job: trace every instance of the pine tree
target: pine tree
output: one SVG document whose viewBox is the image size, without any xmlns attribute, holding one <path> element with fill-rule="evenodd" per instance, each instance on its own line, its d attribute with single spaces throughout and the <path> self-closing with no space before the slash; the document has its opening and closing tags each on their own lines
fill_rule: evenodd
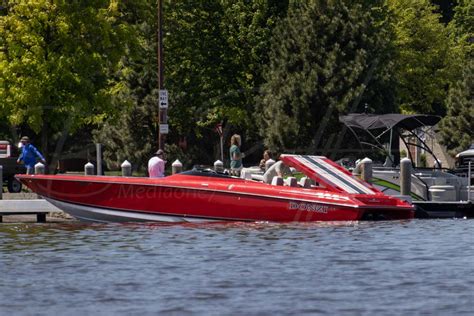
<svg viewBox="0 0 474 316">
<path fill-rule="evenodd" d="M 376 96 L 370 89 L 379 89 L 385 86 L 385 92 L 391 93 L 382 82 L 385 78 L 381 75 L 392 66 L 387 57 L 387 43 L 392 36 L 386 26 L 386 17 L 383 10 L 372 2 L 369 6 L 363 1 L 321 0 L 292 6 L 287 17 L 276 27 L 271 47 L 269 65 L 264 74 L 265 82 L 262 87 L 259 102 L 261 126 L 260 132 L 265 141 L 265 145 L 275 151 L 289 151 L 320 152 L 333 144 L 335 134 L 342 129 L 337 116 L 349 111 L 354 112 L 363 110 L 361 104 L 368 103 L 372 100 L 363 98 Z M 373 85 L 373 77 L 379 77 L 378 83 Z M 388 110 L 392 104 L 383 104 Z"/>
<path fill-rule="evenodd" d="M 440 125 L 440 129 L 442 141 L 445 144 L 452 155 L 466 149 L 473 142 L 474 134 L 474 82 L 474 63 L 473 59 L 474 51 L 474 5 L 472 1 L 464 0 L 460 0 L 455 9 L 454 17 L 448 27 L 450 34 L 450 42 L 454 52 L 451 60 L 453 72 L 458 79 L 451 84 L 445 102 L 447 110 L 446 116 L 442 121 Z"/>
<path fill-rule="evenodd" d="M 464 69 L 462 79 L 450 88 L 446 102 L 447 110 L 447 114 L 440 124 L 442 140 L 452 155 L 468 148 L 474 141 L 474 61 L 470 60 Z"/>
<path fill-rule="evenodd" d="M 440 20 L 441 16 L 438 12 L 438 7 L 431 4 L 429 0 L 387 0 L 396 35 L 395 43 L 397 54 L 395 61 L 396 65 L 394 73 L 397 83 L 395 87 L 397 96 L 397 102 L 403 112 L 410 113 L 437 114 L 441 115 L 445 113 L 444 102 L 449 84 L 453 80 L 449 63 L 452 52 L 448 38 L 448 33 L 446 28 Z"/>
</svg>

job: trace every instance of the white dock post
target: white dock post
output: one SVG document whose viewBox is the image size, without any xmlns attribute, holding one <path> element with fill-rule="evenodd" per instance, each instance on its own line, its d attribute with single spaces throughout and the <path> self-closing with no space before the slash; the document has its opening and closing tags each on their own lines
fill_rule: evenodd
<svg viewBox="0 0 474 316">
<path fill-rule="evenodd" d="M 373 175 L 372 168 L 373 161 L 370 158 L 366 157 L 360 162 L 361 168 L 361 177 L 363 181 L 370 182 L 371 180 Z"/>
<path fill-rule="evenodd" d="M 89 163 L 85 164 L 84 169 L 85 175 L 94 175 L 94 165 L 92 163 L 88 162 Z"/>
<path fill-rule="evenodd" d="M 403 158 L 400 162 L 400 191 L 401 195 L 410 196 L 411 196 L 411 171 L 412 167 L 411 160 L 407 158 Z"/>
<path fill-rule="evenodd" d="M 180 172 L 182 172 L 183 166 L 181 162 L 177 159 L 172 163 L 172 174 L 182 173 Z"/>
<path fill-rule="evenodd" d="M 39 163 L 35 164 L 34 168 L 35 170 L 35 174 L 45 174 L 45 167 L 41 162 L 37 162 Z"/>
<path fill-rule="evenodd" d="M 122 176 L 125 177 L 131 177 L 132 175 L 132 167 L 131 163 L 127 160 L 126 160 L 121 164 Z"/>
</svg>

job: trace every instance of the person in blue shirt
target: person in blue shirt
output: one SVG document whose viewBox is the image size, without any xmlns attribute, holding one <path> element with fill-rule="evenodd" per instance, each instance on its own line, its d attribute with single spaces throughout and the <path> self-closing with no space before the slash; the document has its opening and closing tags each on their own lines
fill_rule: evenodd
<svg viewBox="0 0 474 316">
<path fill-rule="evenodd" d="M 42 154 L 39 152 L 37 148 L 30 143 L 29 137 L 25 136 L 23 137 L 22 137 L 20 141 L 22 145 L 21 151 L 22 149 L 22 151 L 17 161 L 18 164 L 19 162 L 23 161 L 27 170 L 27 174 L 34 174 L 34 167 L 36 163 L 38 158 L 44 163 L 42 164 L 46 164 L 46 161 Z"/>
</svg>

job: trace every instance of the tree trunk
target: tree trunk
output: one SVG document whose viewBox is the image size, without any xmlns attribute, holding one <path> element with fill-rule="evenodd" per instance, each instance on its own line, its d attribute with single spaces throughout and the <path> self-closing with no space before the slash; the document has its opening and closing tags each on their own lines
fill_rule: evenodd
<svg viewBox="0 0 474 316">
<path fill-rule="evenodd" d="M 53 154 L 49 165 L 51 171 L 52 170 L 56 170 L 57 164 L 60 159 L 65 142 L 68 136 L 72 121 L 71 117 L 69 117 L 64 123 L 63 130 L 61 131 L 61 135 L 56 144 L 55 150 Z"/>
<path fill-rule="evenodd" d="M 16 127 L 13 125 L 9 124 L 11 136 L 12 136 L 12 141 L 14 146 L 16 146 L 18 145 L 17 141 L 18 142 L 20 138 L 20 136 L 17 131 Z"/>
</svg>

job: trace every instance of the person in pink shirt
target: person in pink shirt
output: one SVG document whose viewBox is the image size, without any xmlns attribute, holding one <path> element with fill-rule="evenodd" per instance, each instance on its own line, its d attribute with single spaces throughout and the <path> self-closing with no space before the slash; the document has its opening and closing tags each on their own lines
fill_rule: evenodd
<svg viewBox="0 0 474 316">
<path fill-rule="evenodd" d="M 152 178 L 160 178 L 166 176 L 164 175 L 165 169 L 165 155 L 164 151 L 160 149 L 155 154 L 155 156 L 150 159 L 148 163 L 148 169 L 149 177 Z"/>
</svg>

